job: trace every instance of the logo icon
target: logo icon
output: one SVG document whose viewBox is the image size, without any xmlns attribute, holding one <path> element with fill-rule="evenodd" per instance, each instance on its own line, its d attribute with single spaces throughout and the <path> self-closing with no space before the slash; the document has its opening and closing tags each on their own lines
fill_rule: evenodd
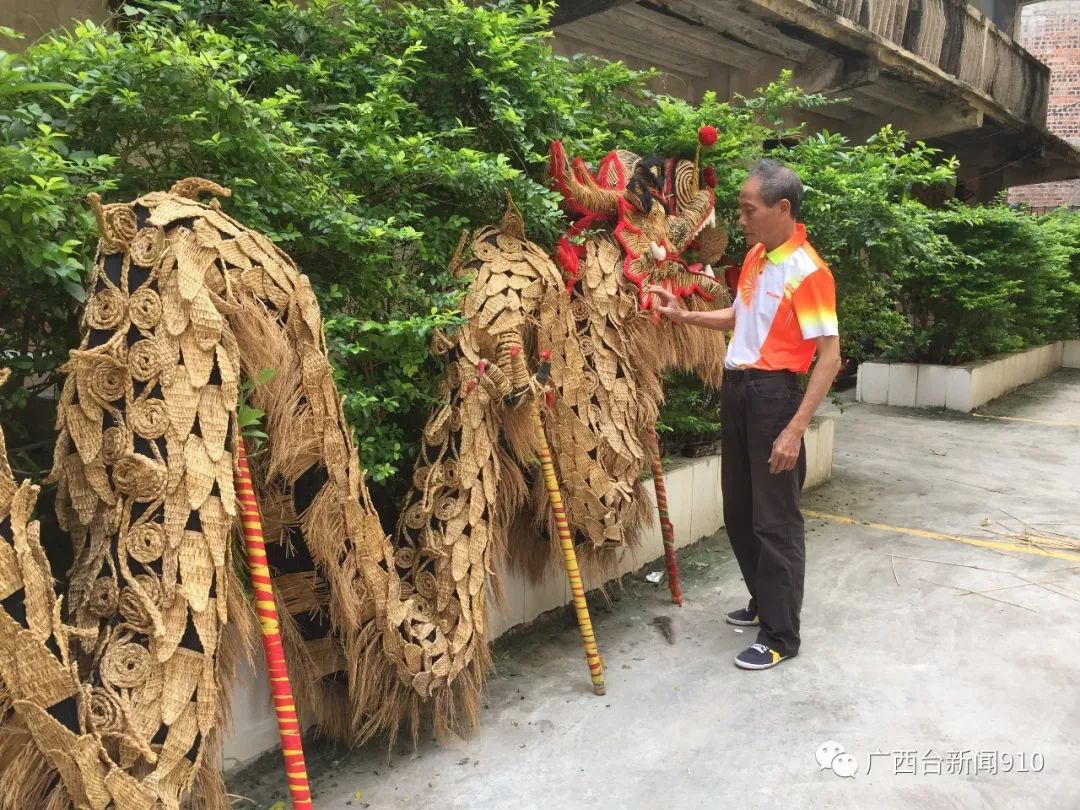
<svg viewBox="0 0 1080 810">
<path fill-rule="evenodd" d="M 846 753 L 844 748 L 840 743 L 831 740 L 823 743 L 816 750 L 816 760 L 819 766 L 819 770 L 832 770 L 836 775 L 846 778 L 854 777 L 858 770 L 858 761 L 853 755 Z"/>
</svg>

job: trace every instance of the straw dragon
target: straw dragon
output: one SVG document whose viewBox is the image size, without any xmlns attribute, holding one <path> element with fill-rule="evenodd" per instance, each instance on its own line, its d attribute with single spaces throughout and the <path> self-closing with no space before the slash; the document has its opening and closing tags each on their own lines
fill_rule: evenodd
<svg viewBox="0 0 1080 810">
<path fill-rule="evenodd" d="M 101 233 L 78 350 L 72 350 L 58 404 L 58 431 L 52 476 L 58 486 L 57 517 L 72 539 L 76 556 L 64 600 L 55 593 L 33 515 L 38 487 L 14 481 L 0 438 L 0 756 L 0 807 L 83 808 L 227 807 L 218 757 L 233 665 L 250 645 L 254 626 L 237 570 L 235 474 L 241 380 L 275 369 L 248 397 L 265 414 L 266 448 L 252 461 L 297 704 L 322 732 L 355 743 L 408 724 L 415 736 L 422 713 L 430 711 L 437 729 L 475 726 L 480 686 L 488 664 L 486 587 L 505 559 L 539 577 L 552 559 L 549 509 L 535 468 L 536 442 L 523 408 L 545 392 L 536 375 L 542 353 L 550 370 L 544 431 L 553 447 L 576 544 L 587 568 L 598 570 L 612 560 L 611 550 L 634 545 L 647 511 L 639 474 L 654 455 L 662 369 L 680 365 L 719 385 L 724 341 L 693 340 L 651 317 L 650 283 L 665 284 L 693 307 L 714 307 L 720 290 L 707 269 L 727 244 L 695 163 L 612 152 L 595 173 L 552 148 L 552 174 L 576 222 L 553 259 L 525 237 L 525 224 L 510 201 L 502 223 L 463 236 L 453 271 L 470 279 L 461 329 L 434 342 L 447 367 L 442 401 L 427 424 L 397 531 L 385 537 L 370 500 L 327 356 L 318 306 L 307 279 L 279 248 L 197 197 L 229 191 L 196 177 L 125 204 L 90 199 Z"/>
</svg>

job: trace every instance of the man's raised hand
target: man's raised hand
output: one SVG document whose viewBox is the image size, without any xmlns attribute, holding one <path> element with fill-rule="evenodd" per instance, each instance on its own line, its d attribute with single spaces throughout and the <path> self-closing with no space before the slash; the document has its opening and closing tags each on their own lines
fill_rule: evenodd
<svg viewBox="0 0 1080 810">
<path fill-rule="evenodd" d="M 663 286 L 651 285 L 646 291 L 655 296 L 655 310 L 662 315 L 673 320 L 681 320 L 685 311 L 679 306 L 677 297 Z"/>
</svg>

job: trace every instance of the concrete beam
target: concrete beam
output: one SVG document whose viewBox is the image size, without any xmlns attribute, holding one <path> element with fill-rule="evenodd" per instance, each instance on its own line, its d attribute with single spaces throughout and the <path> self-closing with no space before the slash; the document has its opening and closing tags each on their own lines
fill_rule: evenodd
<svg viewBox="0 0 1080 810">
<path fill-rule="evenodd" d="M 662 51 L 658 49 L 648 50 L 645 43 L 640 38 L 613 34 L 608 29 L 589 23 L 578 22 L 569 28 L 555 32 L 557 39 L 572 45 L 579 53 L 595 53 L 597 44 L 608 50 L 619 53 L 622 60 L 637 58 L 643 63 L 678 74 L 697 79 L 708 79 L 712 74 L 712 66 L 709 62 L 691 57 L 680 58 L 678 53 Z"/>
<path fill-rule="evenodd" d="M 629 7 L 620 12 L 624 27 L 637 29 L 646 41 L 660 42 L 672 49 L 681 50 L 696 56 L 745 69 L 758 64 L 766 54 L 703 28 L 691 26 L 655 7 L 659 5 L 651 2 Z"/>
<path fill-rule="evenodd" d="M 848 124 L 839 129 L 855 141 L 861 141 L 880 130 L 886 123 L 905 131 L 915 140 L 927 140 L 978 129 L 984 124 L 983 110 L 968 107 L 961 102 L 951 104 L 917 88 L 905 87 L 900 83 L 878 74 L 874 63 L 863 63 L 862 69 L 852 69 L 846 76 L 835 63 L 823 56 L 816 60 L 820 85 L 834 83 L 849 86 L 836 92 L 847 100 L 828 108 L 826 114 L 842 116 L 845 109 L 850 111 Z M 796 73 L 796 83 L 805 89 L 812 89 L 800 82 Z"/>
<path fill-rule="evenodd" d="M 808 93 L 834 94 L 866 86 L 876 81 L 879 73 L 877 64 L 868 57 L 863 57 L 857 60 L 845 60 L 823 52 L 816 52 L 794 72 L 794 83 Z"/>
<path fill-rule="evenodd" d="M 911 53 L 833 12 L 829 11 L 813 0 L 750 0 L 753 5 L 782 19 L 778 27 L 794 36 L 804 36 L 809 40 L 826 40 L 835 48 L 849 48 L 871 56 L 884 69 L 897 76 L 900 81 L 925 88 L 929 92 L 945 92 L 967 105 L 980 107 L 1000 120 L 1011 120 L 1020 123 L 1019 117 L 989 95 L 963 83 L 937 66 Z"/>
<path fill-rule="evenodd" d="M 870 98 L 861 92 L 862 88 L 843 94 L 845 101 L 836 105 L 839 109 L 848 108 L 884 121 L 893 120 L 897 115 L 897 107 Z"/>
<path fill-rule="evenodd" d="M 930 106 L 940 106 L 940 97 L 930 97 L 918 87 L 905 86 L 899 82 L 881 82 L 866 85 L 859 88 L 859 93 L 871 99 L 889 106 L 893 108 L 920 115 L 925 114 Z"/>
<path fill-rule="evenodd" d="M 980 129 L 984 122 L 984 113 L 980 110 L 969 109 L 941 111 L 910 119 L 906 118 L 898 122 L 898 127 L 908 132 L 913 140 L 926 140 L 950 134 Z"/>
<path fill-rule="evenodd" d="M 1078 179 L 1080 175 L 1080 163 L 1074 164 L 1038 165 L 1034 166 L 1021 161 L 1003 169 L 1004 182 L 1002 187 L 1010 187 Z"/>
<path fill-rule="evenodd" d="M 638 5 L 667 15 L 689 26 L 720 34 L 737 43 L 765 54 L 798 64 L 806 60 L 813 51 L 809 46 L 786 36 L 776 27 L 759 18 L 751 16 L 733 8 L 731 3 L 702 2 L 698 0 L 643 0 Z"/>
<path fill-rule="evenodd" d="M 794 116 L 792 123 L 806 123 L 808 131 L 814 131 L 825 128 L 833 132 L 846 133 L 850 128 L 853 121 L 857 120 L 859 111 L 849 106 L 843 105 L 834 105 L 826 107 L 816 107 L 811 110 L 800 110 L 797 116 Z"/>
<path fill-rule="evenodd" d="M 852 140 L 863 140 L 879 131 L 885 124 L 892 124 L 894 129 L 907 132 L 911 140 L 924 141 L 966 131 L 979 129 L 983 124 L 984 116 L 981 110 L 964 110 L 938 109 L 919 115 L 901 113 L 861 122 L 861 126 L 853 127 L 851 134 Z"/>
<path fill-rule="evenodd" d="M 970 134 L 942 138 L 932 145 L 960 158 L 963 170 L 974 170 L 978 173 L 1013 163 L 1029 157 L 1038 157 L 1042 151 L 1042 143 L 1007 129 L 987 134 L 979 133 L 974 135 Z"/>
<path fill-rule="evenodd" d="M 571 22 L 598 14 L 623 6 L 632 4 L 635 0 L 560 0 L 552 16 L 550 23 L 551 27 L 561 26 Z"/>
</svg>

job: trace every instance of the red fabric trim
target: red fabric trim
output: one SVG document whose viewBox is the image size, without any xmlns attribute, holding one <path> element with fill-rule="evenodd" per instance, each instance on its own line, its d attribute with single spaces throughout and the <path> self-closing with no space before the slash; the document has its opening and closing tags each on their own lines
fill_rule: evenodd
<svg viewBox="0 0 1080 810">
<path fill-rule="evenodd" d="M 604 188 L 617 191 L 621 191 L 625 190 L 627 183 L 625 168 L 616 151 L 612 150 L 603 158 L 598 167 L 596 178 L 597 184 Z M 608 185 L 602 180 L 605 176 L 610 165 L 614 165 L 618 178 L 617 185 L 613 186 Z"/>
</svg>

